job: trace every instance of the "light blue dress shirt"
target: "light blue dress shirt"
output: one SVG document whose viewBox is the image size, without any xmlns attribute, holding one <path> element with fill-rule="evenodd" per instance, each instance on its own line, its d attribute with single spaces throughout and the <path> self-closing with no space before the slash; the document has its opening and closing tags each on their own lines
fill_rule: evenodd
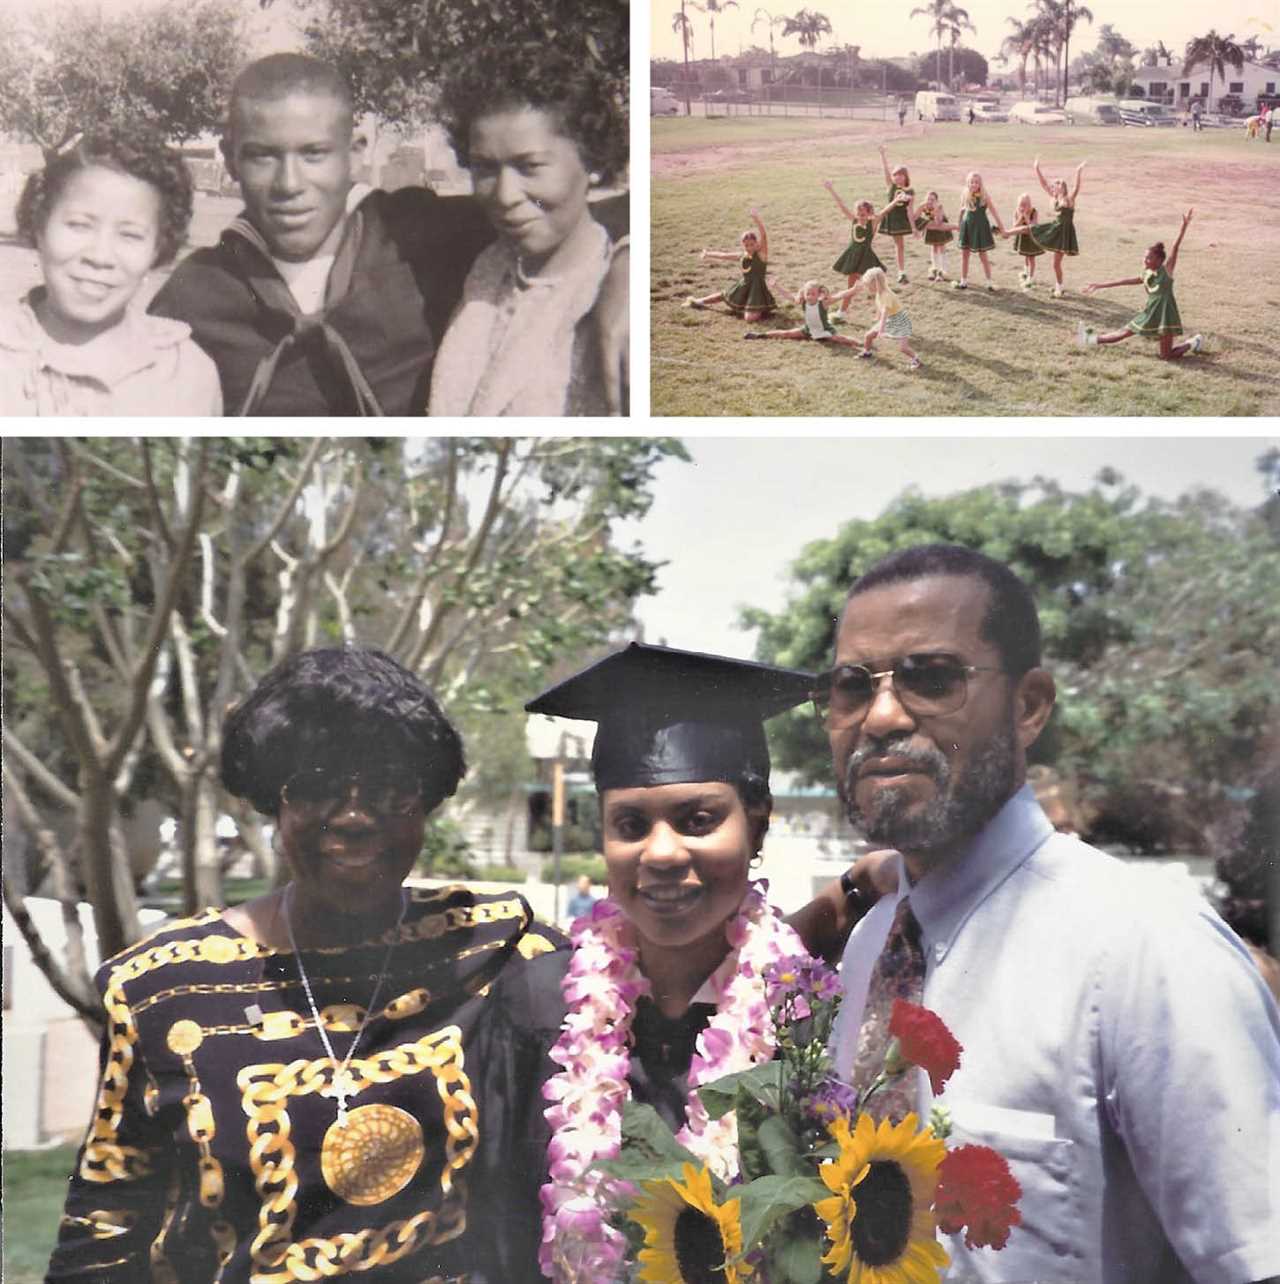
<svg viewBox="0 0 1280 1284">
<path fill-rule="evenodd" d="M 989 1144 L 1005 1156 L 1022 1187 L 1022 1217 L 1003 1251 L 965 1249 L 961 1235 L 945 1240 L 953 1262 L 946 1279 L 1025 1284 L 1242 1284 L 1280 1274 L 1280 1014 L 1243 945 L 1198 894 L 1137 871 L 1076 839 L 1055 833 L 1028 787 L 1023 786 L 958 858 L 909 887 L 902 873 L 898 897 L 886 897 L 859 923 L 847 945 L 841 972 L 846 999 L 835 1035 L 836 1068 L 848 1078 L 869 977 L 901 896 L 908 893 L 922 932 L 927 965 L 923 1003 L 941 1016 L 964 1048 L 961 1065 L 940 1097 L 956 1124 L 950 1144 Z M 923 1116 L 932 1104 L 927 1075 L 915 1071 Z"/>
</svg>

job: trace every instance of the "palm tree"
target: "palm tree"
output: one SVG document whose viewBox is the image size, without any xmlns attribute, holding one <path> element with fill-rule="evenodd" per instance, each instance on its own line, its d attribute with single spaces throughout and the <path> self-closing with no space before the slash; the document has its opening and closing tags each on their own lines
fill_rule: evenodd
<svg viewBox="0 0 1280 1284">
<path fill-rule="evenodd" d="M 787 22 L 785 16 L 775 16 L 765 9 L 759 7 L 755 12 L 751 26 L 753 32 L 758 22 L 763 18 L 767 23 L 769 35 L 770 71 L 770 82 L 775 81 L 775 55 L 774 48 L 773 27 Z"/>
<path fill-rule="evenodd" d="M 1256 62 L 1263 50 L 1263 44 L 1256 35 L 1252 35 L 1240 43 L 1240 49 L 1248 61 Z"/>
<path fill-rule="evenodd" d="M 832 29 L 829 19 L 822 13 L 802 8 L 792 17 L 786 19 L 782 36 L 796 35 L 801 45 L 811 50 L 815 49 L 821 35 L 832 35 Z"/>
<path fill-rule="evenodd" d="M 683 79 L 685 94 L 686 115 L 690 114 L 689 95 L 689 69 L 690 47 L 693 37 L 692 25 L 684 10 L 684 0 L 681 0 L 681 10 L 672 14 L 672 30 L 680 35 L 682 40 L 684 63 Z"/>
<path fill-rule="evenodd" d="M 953 8 L 952 0 L 929 0 L 928 4 L 913 9 L 909 16 L 913 17 L 921 15 L 931 19 L 930 34 L 937 37 L 936 74 L 935 79 L 940 89 L 942 84 L 941 73 L 941 62 L 942 40 L 949 28 L 949 11 Z"/>
<path fill-rule="evenodd" d="M 947 14 L 947 29 L 950 37 L 949 52 L 949 69 L 948 88 L 954 88 L 954 53 L 962 30 L 967 30 L 972 33 L 976 34 L 976 28 L 969 18 L 967 10 L 951 4 Z"/>
<path fill-rule="evenodd" d="M 1062 101 L 1065 102 L 1069 91 L 1068 78 L 1069 48 L 1070 38 L 1076 22 L 1082 19 L 1093 23 L 1093 14 L 1086 6 L 1076 4 L 1073 0 L 1063 0 L 1060 17 L 1063 49 L 1062 60 Z"/>
<path fill-rule="evenodd" d="M 1206 35 L 1190 40 L 1185 47 L 1183 75 L 1189 77 L 1192 68 L 1201 64 L 1208 66 L 1211 72 L 1211 79 L 1220 78 L 1225 82 L 1225 69 L 1228 64 L 1238 72 L 1242 72 L 1245 60 L 1244 52 L 1234 41 L 1234 35 L 1220 36 L 1212 28 Z"/>
<path fill-rule="evenodd" d="M 1056 106 L 1058 101 L 1058 89 L 1059 85 L 1058 66 L 1062 43 L 1062 30 L 1063 12 L 1069 0 L 1033 0 L 1036 11 L 1035 20 L 1038 24 L 1042 34 L 1041 51 L 1054 69 L 1053 80 Z"/>
<path fill-rule="evenodd" d="M 1042 13 L 1039 17 L 1032 19 L 1032 54 L 1035 65 L 1037 98 L 1042 93 L 1041 73 L 1043 65 L 1050 64 L 1056 67 L 1057 49 L 1057 30 L 1051 15 Z"/>
<path fill-rule="evenodd" d="M 1004 64 L 1016 57 L 1019 61 L 1020 92 L 1025 96 L 1026 64 L 1032 53 L 1035 42 L 1034 20 L 1023 21 L 1010 16 L 1007 21 L 1014 28 L 1013 32 L 1006 36 L 1000 46 L 999 60 Z"/>
<path fill-rule="evenodd" d="M 714 65 L 716 59 L 714 38 L 715 20 L 715 15 L 725 11 L 730 7 L 739 7 L 738 0 L 703 0 L 703 4 L 695 0 L 687 0 L 696 9 L 707 14 L 709 18 L 710 29 L 711 59 Z"/>
</svg>

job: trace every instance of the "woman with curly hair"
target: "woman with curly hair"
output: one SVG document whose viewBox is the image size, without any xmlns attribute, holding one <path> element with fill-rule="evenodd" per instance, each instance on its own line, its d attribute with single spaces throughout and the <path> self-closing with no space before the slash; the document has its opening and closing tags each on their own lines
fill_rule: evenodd
<svg viewBox="0 0 1280 1284">
<path fill-rule="evenodd" d="M 189 226 L 193 206 L 192 181 L 180 156 L 147 130 L 118 127 L 81 136 L 27 179 L 16 210 L 19 235 L 38 252 L 44 283 L 17 302 L 0 303 L 0 414 L 18 415 L 221 415 L 222 399 L 216 366 L 191 338 L 189 326 L 130 307 L 152 268 L 172 262 Z"/>
<path fill-rule="evenodd" d="M 404 884 L 422 849 L 427 818 L 457 787 L 465 769 L 462 740 L 430 691 L 408 670 L 380 651 L 351 646 L 305 651 L 283 662 L 230 712 L 223 726 L 222 779 L 226 790 L 274 819 L 277 846 L 291 876 L 284 886 L 230 909 L 210 908 L 168 924 L 104 963 L 96 978 L 108 1016 L 98 1099 L 77 1161 L 47 1281 L 199 1283 L 336 1279 L 385 1284 L 465 1278 L 497 1284 L 507 1278 L 488 1265 L 507 1237 L 492 1189 L 527 1127 L 491 1043 L 500 1012 L 490 990 L 507 974 L 518 996 L 521 971 L 562 944 L 553 929 L 539 929 L 521 895 Z"/>
<path fill-rule="evenodd" d="M 455 66 L 443 91 L 444 115 L 459 162 L 471 170 L 474 192 L 499 237 L 473 265 L 434 366 L 429 409 L 430 415 L 564 416 L 608 414 L 599 361 L 583 318 L 591 311 L 617 248 L 589 212 L 591 190 L 610 185 L 626 170 L 628 127 L 623 85 L 586 51 L 580 57 L 546 45 L 525 44 L 505 49 L 487 47 Z"/>
</svg>

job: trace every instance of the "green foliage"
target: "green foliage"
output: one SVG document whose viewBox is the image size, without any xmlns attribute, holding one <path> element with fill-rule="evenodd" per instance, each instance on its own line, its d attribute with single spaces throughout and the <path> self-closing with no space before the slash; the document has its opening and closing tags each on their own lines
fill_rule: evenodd
<svg viewBox="0 0 1280 1284">
<path fill-rule="evenodd" d="M 429 112 L 432 91 L 457 57 L 476 49 L 505 45 L 558 43 L 597 63 L 609 76 L 621 100 L 626 101 L 629 64 L 629 5 L 623 0 L 405 0 L 297 0 L 308 16 L 305 33 L 309 51 L 334 63 L 347 74 L 356 91 L 358 107 L 394 124 L 420 123 Z"/>
<path fill-rule="evenodd" d="M 427 823 L 423 845 L 417 861 L 417 868 L 424 874 L 439 878 L 453 877 L 463 879 L 476 877 L 476 869 L 469 844 L 459 823 L 447 817 L 434 816 Z"/>
<path fill-rule="evenodd" d="M 594 885 L 604 885 L 607 881 L 607 871 L 603 858 L 594 856 L 574 855 L 562 855 L 561 860 L 560 885 L 575 883 L 585 873 Z M 540 875 L 540 879 L 543 883 L 554 884 L 555 880 L 552 858 L 547 857 L 544 861 Z"/>
<path fill-rule="evenodd" d="M 75 1166 L 77 1151 L 76 1146 L 59 1146 L 51 1149 L 31 1152 L 6 1150 L 4 1154 L 3 1242 L 4 1248 L 4 1279 L 11 1284 L 36 1284 L 44 1278 L 66 1196 L 68 1178 Z"/>
<path fill-rule="evenodd" d="M 525 872 L 513 866 L 503 865 L 482 864 L 474 866 L 474 872 L 469 876 L 476 880 L 512 884 L 523 884 L 526 880 Z"/>
<path fill-rule="evenodd" d="M 875 520 L 849 522 L 834 538 L 806 545 L 791 568 L 799 594 L 777 614 L 750 608 L 742 623 L 760 629 L 758 658 L 807 669 L 829 665 L 837 620 L 848 587 L 872 562 L 897 549 L 934 541 L 962 543 L 1008 563 L 1033 589 L 1043 626 L 1046 664 L 1058 681 L 1059 705 L 1047 733 L 1031 752 L 1072 780 L 1094 818 L 1093 834 L 1149 850 L 1205 841 L 1210 828 L 1234 808 L 1230 791 L 1254 778 L 1259 747 L 1279 707 L 1273 662 L 1280 636 L 1280 542 L 1259 514 L 1235 508 L 1212 491 L 1194 491 L 1171 503 L 1144 498 L 1112 470 L 1103 470 L 1090 491 L 1070 494 L 1047 480 L 999 483 L 936 500 L 906 491 Z M 830 775 L 828 747 L 813 717 L 796 712 L 777 722 L 777 762 L 817 782 Z"/>
<path fill-rule="evenodd" d="M 231 80 L 246 56 L 243 19 L 235 0 L 166 0 L 111 17 L 96 6 L 75 4 L 55 5 L 31 13 L 0 15 L 0 130 L 34 141 L 49 154 L 89 126 L 144 121 L 179 143 L 220 125 Z"/>
</svg>

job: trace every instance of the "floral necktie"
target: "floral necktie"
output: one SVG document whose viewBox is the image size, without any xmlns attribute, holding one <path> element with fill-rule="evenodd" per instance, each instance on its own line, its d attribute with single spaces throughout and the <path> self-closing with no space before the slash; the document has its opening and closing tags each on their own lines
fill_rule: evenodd
<svg viewBox="0 0 1280 1284">
<path fill-rule="evenodd" d="M 909 899 L 904 898 L 899 904 L 883 949 L 872 970 L 853 1068 L 853 1084 L 862 1093 L 880 1072 L 890 1040 L 889 1023 L 895 999 L 918 1004 L 922 999 L 925 968 L 920 926 L 911 909 Z M 875 1120 L 888 1119 L 898 1122 L 910 1111 L 919 1111 L 916 1096 L 916 1075 L 909 1071 L 877 1090 L 868 1103 L 867 1111 Z"/>
</svg>

